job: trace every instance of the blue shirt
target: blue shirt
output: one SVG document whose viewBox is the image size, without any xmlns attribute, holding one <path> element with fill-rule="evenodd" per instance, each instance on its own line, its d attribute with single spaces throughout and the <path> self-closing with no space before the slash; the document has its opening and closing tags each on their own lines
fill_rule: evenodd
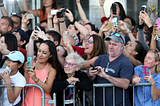
<svg viewBox="0 0 160 106">
<path fill-rule="evenodd" d="M 134 91 L 135 97 L 134 95 L 135 102 L 135 106 L 143 106 L 143 88 L 142 86 L 138 86 L 136 87 L 135 88 L 135 93 Z M 151 94 L 151 86 L 144 86 L 144 106 L 152 106 L 153 102 L 153 100 Z M 140 83 L 149 83 L 148 81 L 144 80 L 144 76 L 142 72 L 143 68 L 142 69 L 142 65 L 135 67 L 134 70 L 134 74 L 138 75 L 141 79 Z M 152 76 L 156 84 L 157 89 L 160 89 L 160 73 L 156 75 L 156 73 L 152 73 Z M 160 106 L 160 97 L 158 100 L 154 101 L 154 106 Z"/>
<path fill-rule="evenodd" d="M 134 68 L 132 64 L 128 58 L 127 58 L 122 54 L 117 58 L 114 60 L 110 62 L 109 60 L 109 56 L 108 54 L 106 55 L 99 56 L 99 57 L 95 62 L 94 66 L 101 66 L 108 75 L 118 78 L 125 78 L 131 81 L 131 80 L 133 73 Z M 105 90 L 105 105 L 108 106 L 113 106 L 113 88 L 111 87 L 107 87 Z M 118 87 L 116 87 L 115 90 L 115 102 L 116 106 L 122 106 L 123 104 L 123 89 Z M 102 106 L 103 104 L 103 100 L 102 96 L 104 92 L 103 92 L 102 88 L 96 88 L 96 106 Z M 125 106 L 130 106 L 129 95 L 129 89 L 126 89 L 125 92 Z M 97 76 L 97 83 L 111 83 L 106 79 L 99 76 Z"/>
</svg>

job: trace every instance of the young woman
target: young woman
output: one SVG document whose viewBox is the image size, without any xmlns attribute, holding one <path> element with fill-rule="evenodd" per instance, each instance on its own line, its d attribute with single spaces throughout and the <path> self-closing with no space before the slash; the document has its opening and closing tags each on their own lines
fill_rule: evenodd
<svg viewBox="0 0 160 106">
<path fill-rule="evenodd" d="M 47 97 L 51 98 L 50 95 L 50 94 L 52 87 L 53 82 L 56 76 L 57 72 L 62 70 L 62 67 L 58 60 L 56 49 L 56 48 L 55 44 L 51 41 L 47 40 L 44 40 L 40 45 L 38 49 L 37 56 L 37 60 L 33 61 L 32 69 L 25 68 L 25 76 L 27 83 L 32 83 L 37 84 L 43 88 L 45 92 L 45 97 Z M 42 105 L 40 101 L 41 101 L 41 94 L 37 87 L 36 89 L 35 87 L 34 94 L 33 93 L 33 88 L 31 87 L 29 87 L 25 96 L 24 102 L 25 106 L 29 106 L 33 105 L 33 94 L 34 96 L 34 102 L 35 106 L 40 106 Z M 34 53 L 34 37 L 34 32 L 33 32 L 30 39 L 28 46 L 29 49 L 27 51 L 27 57 L 32 57 L 33 59 Z M 46 98 L 45 101 L 45 106 L 49 106 L 48 101 L 50 99 Z M 27 61 L 26 65 L 28 63 Z"/>
<path fill-rule="evenodd" d="M 144 105 L 147 106 L 152 106 L 152 105 L 154 101 L 154 106 L 159 106 L 160 104 L 160 100 L 159 96 L 160 98 L 159 92 L 160 94 L 160 78 L 159 80 L 160 76 L 160 58 L 159 53 L 157 53 L 153 50 L 149 50 L 144 60 L 144 66 L 142 65 L 135 67 L 134 72 L 134 74 L 132 78 L 132 83 L 135 84 L 144 83 L 148 83 L 148 82 L 152 85 L 150 86 L 144 86 Z M 135 93 L 134 91 L 135 96 L 134 101 L 135 99 L 134 103 L 135 101 L 135 106 L 142 106 L 143 104 L 143 92 L 142 94 L 143 87 L 141 86 L 137 86 L 135 89 Z M 144 75 L 143 73 L 144 71 L 143 67 L 146 66 L 147 66 L 149 70 L 149 75 Z"/>
<path fill-rule="evenodd" d="M 27 9 L 26 0 L 22 0 L 22 3 L 23 11 L 28 11 L 30 13 L 34 13 L 34 15 L 39 17 L 40 18 L 40 22 L 43 20 L 47 20 L 48 13 L 49 13 L 51 9 L 57 9 L 57 7 L 56 0 L 43 0 L 43 4 L 44 4 L 42 8 L 43 9 L 33 10 L 29 10 Z"/>
</svg>

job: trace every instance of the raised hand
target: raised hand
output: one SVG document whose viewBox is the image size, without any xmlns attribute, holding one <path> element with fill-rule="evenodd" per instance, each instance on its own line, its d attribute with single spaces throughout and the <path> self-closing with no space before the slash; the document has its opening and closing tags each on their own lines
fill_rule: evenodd
<svg viewBox="0 0 160 106">
<path fill-rule="evenodd" d="M 151 85 L 155 84 L 155 82 L 151 74 L 151 71 L 149 69 L 149 76 L 145 76 L 144 79 L 145 80 L 149 82 L 150 84 L 151 82 Z"/>
</svg>

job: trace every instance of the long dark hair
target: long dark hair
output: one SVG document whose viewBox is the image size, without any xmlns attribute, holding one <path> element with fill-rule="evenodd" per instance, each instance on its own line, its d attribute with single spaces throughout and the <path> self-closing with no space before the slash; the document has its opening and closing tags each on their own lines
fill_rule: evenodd
<svg viewBox="0 0 160 106">
<path fill-rule="evenodd" d="M 62 69 L 63 69 L 61 64 L 60 63 L 58 59 L 58 57 L 55 44 L 51 41 L 50 40 L 46 40 L 44 41 L 40 44 L 44 43 L 48 45 L 50 53 L 50 55 L 51 55 L 53 56 L 48 59 L 48 63 L 50 63 L 51 64 L 53 68 L 57 70 L 58 73 L 58 71 L 62 71 Z"/>
<path fill-rule="evenodd" d="M 57 1 L 55 0 L 51 0 L 53 1 L 52 8 L 53 10 L 53 8 L 56 9 L 57 7 Z M 42 7 L 43 15 L 45 15 L 45 6 Z"/>
<path fill-rule="evenodd" d="M 135 51 L 139 53 L 138 54 L 134 56 L 134 58 L 142 62 L 143 63 L 144 63 L 144 59 L 146 54 L 147 54 L 147 51 L 143 48 L 142 44 L 138 41 L 135 41 L 137 44 L 135 48 Z"/>
<path fill-rule="evenodd" d="M 126 17 L 126 15 L 123 7 L 121 3 L 120 2 L 116 2 L 114 3 L 118 4 L 120 11 L 120 15 L 119 13 L 120 19 L 120 20 L 124 20 Z M 113 7 L 113 4 L 110 9 L 110 11 Z"/>
</svg>

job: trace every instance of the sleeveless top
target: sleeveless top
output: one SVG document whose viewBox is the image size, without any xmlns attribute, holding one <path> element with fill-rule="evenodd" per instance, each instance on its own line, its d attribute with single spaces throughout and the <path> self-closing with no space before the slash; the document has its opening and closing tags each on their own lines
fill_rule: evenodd
<svg viewBox="0 0 160 106">
<path fill-rule="evenodd" d="M 24 100 L 24 106 L 33 106 L 33 87 L 28 87 Z M 48 79 L 48 76 L 46 72 L 46 69 L 49 64 L 48 62 L 47 65 L 41 70 L 36 70 L 35 68 L 36 73 L 36 77 L 41 81 L 42 81 L 44 84 L 47 77 Z M 41 98 L 41 91 L 37 88 L 35 86 L 34 91 L 34 105 L 37 106 L 42 106 L 41 101 L 42 101 Z M 28 82 L 29 83 L 31 83 L 36 84 L 29 75 Z M 50 99 L 46 98 L 45 101 L 45 106 L 49 106 L 48 101 Z M 45 97 L 47 97 L 51 98 L 50 93 L 46 93 L 44 90 L 45 94 Z M 33 67 L 35 63 L 34 61 L 33 65 Z M 22 104 L 23 106 L 23 103 Z"/>
</svg>

